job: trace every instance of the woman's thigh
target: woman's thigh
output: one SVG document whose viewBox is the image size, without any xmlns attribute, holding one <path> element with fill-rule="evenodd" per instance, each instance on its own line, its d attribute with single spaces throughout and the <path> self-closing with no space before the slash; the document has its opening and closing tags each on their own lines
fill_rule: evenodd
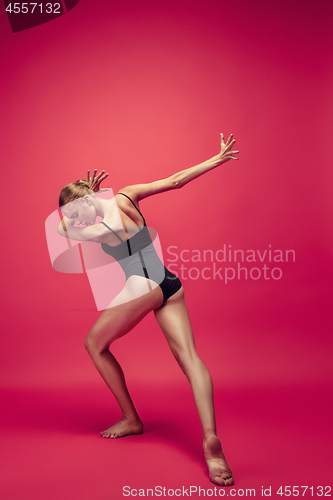
<svg viewBox="0 0 333 500">
<path fill-rule="evenodd" d="M 147 279 L 139 276 L 131 276 L 127 281 L 124 288 L 101 315 L 90 332 L 85 342 L 93 346 L 96 350 L 102 351 L 108 348 L 112 342 L 126 334 L 150 312 L 160 306 L 163 300 L 163 295 L 159 286 Z"/>
<path fill-rule="evenodd" d="M 186 305 L 184 295 L 183 288 L 182 288 L 168 299 L 162 307 L 154 311 L 155 316 L 158 323 L 162 330 L 171 349 L 178 361 L 180 357 L 191 357 L 196 355 L 193 333 Z"/>
</svg>

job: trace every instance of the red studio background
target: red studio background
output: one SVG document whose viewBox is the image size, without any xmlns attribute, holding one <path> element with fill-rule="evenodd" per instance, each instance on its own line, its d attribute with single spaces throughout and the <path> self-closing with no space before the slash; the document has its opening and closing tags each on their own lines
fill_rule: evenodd
<svg viewBox="0 0 333 500">
<path fill-rule="evenodd" d="M 125 372 L 127 382 L 147 432 L 117 440 L 99 439 L 99 433 L 119 418 L 119 409 L 84 349 L 83 340 L 99 315 L 85 274 L 58 274 L 51 265 L 45 238 L 45 219 L 56 209 L 59 192 L 64 185 L 86 175 L 86 169 L 104 169 L 110 174 L 105 185 L 116 192 L 126 185 L 157 180 L 205 160 L 219 152 L 220 133 L 235 135 L 239 157 L 182 188 L 141 201 L 141 208 L 149 225 L 158 230 L 167 267 L 177 254 L 178 261 L 171 269 L 187 268 L 183 282 L 198 352 L 213 376 L 218 429 L 235 478 L 234 496 L 245 496 L 247 487 L 255 489 L 256 495 L 283 498 L 277 493 L 280 486 L 306 497 L 331 494 L 332 328 L 332 136 L 333 130 L 332 3 L 328 1 L 228 1 L 207 0 L 133 1 L 81 0 L 73 9 L 49 23 L 13 33 L 4 8 L 0 10 L 1 60 L 2 255 L 1 374 L 1 496 L 5 499 L 124 499 L 124 486 L 143 491 L 161 485 L 169 495 L 178 488 L 210 488 L 215 496 L 231 495 L 231 490 L 210 484 L 201 451 L 201 430 L 188 383 L 178 367 L 152 314 L 112 348 Z M 229 281 L 213 275 L 213 263 L 186 261 L 196 250 L 217 252 L 224 249 L 254 250 L 258 260 L 244 264 L 247 269 L 260 268 L 245 280 L 245 272 Z M 237 262 L 216 262 L 217 267 L 236 268 Z M 284 256 L 278 261 L 268 261 L 269 252 Z M 270 269 L 266 277 L 261 270 L 265 263 Z"/>
</svg>

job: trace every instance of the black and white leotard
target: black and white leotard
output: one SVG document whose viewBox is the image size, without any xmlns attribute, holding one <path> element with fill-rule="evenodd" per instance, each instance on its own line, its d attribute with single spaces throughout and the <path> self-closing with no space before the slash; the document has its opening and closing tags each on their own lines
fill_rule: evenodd
<svg viewBox="0 0 333 500">
<path fill-rule="evenodd" d="M 135 275 L 148 278 L 156 282 L 160 287 L 163 293 L 163 303 L 180 289 L 182 285 L 180 280 L 165 267 L 158 256 L 155 249 L 145 220 L 142 214 L 131 199 L 123 193 L 117 193 L 127 197 L 139 213 L 143 219 L 144 225 L 139 231 L 127 240 L 122 240 L 118 234 L 109 226 L 104 221 L 100 222 L 116 235 L 121 242 L 118 246 L 111 246 L 105 243 L 101 244 L 103 251 L 113 257 L 119 264 L 125 273 L 126 280 L 131 276 Z"/>
</svg>

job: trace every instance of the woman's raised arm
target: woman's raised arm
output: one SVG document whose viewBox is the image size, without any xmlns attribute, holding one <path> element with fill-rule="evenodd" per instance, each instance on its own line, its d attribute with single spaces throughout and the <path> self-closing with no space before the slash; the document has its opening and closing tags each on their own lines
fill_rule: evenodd
<svg viewBox="0 0 333 500">
<path fill-rule="evenodd" d="M 128 186 L 120 191 L 130 196 L 133 200 L 137 202 L 150 196 L 170 190 L 181 188 L 189 182 L 207 172 L 232 159 L 239 159 L 234 155 L 240 152 L 231 150 L 235 142 L 232 133 L 225 144 L 223 134 L 221 134 L 221 150 L 219 154 L 208 160 L 195 166 L 179 172 L 167 178 L 149 183 L 145 184 L 140 184 Z"/>
</svg>

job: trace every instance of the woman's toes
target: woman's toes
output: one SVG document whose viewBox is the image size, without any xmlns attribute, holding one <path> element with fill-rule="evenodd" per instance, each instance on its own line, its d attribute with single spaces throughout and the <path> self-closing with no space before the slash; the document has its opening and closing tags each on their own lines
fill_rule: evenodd
<svg viewBox="0 0 333 500">
<path fill-rule="evenodd" d="M 221 469 L 215 469 L 210 472 L 210 480 L 214 483 L 220 486 L 230 486 L 234 484 L 234 481 L 232 475 L 228 477 L 222 477 L 225 476 L 223 475 L 228 476 L 228 475 L 225 470 Z"/>
<path fill-rule="evenodd" d="M 210 474 L 210 480 L 216 484 L 223 486 L 225 485 L 224 479 L 222 477 L 221 471 L 214 471 L 214 472 Z"/>
<path fill-rule="evenodd" d="M 106 430 L 107 431 L 103 431 L 100 433 L 101 437 L 105 438 L 109 438 L 110 437 L 110 433 Z"/>
</svg>

